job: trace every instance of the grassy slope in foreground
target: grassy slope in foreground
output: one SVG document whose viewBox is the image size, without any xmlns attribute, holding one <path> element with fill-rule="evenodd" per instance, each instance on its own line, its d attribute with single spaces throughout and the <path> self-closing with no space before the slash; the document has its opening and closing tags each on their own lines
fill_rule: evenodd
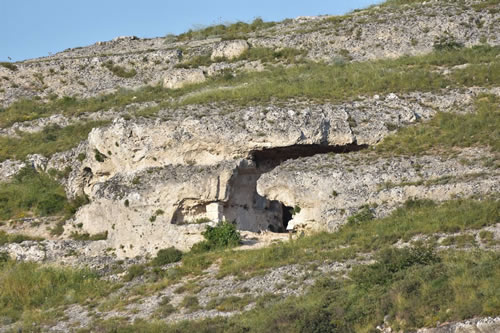
<svg viewBox="0 0 500 333">
<path fill-rule="evenodd" d="M 374 219 L 363 213 L 364 218 L 354 218 L 336 234 L 324 233 L 298 239 L 290 243 L 278 244 L 268 248 L 249 251 L 220 251 L 204 254 L 191 253 L 186 255 L 180 268 L 173 268 L 165 273 L 167 280 L 182 272 L 189 275 L 198 274 L 212 263 L 222 260 L 221 275 L 236 274 L 243 278 L 248 274 L 252 275 L 270 268 L 295 263 L 310 267 L 316 263 L 338 260 L 342 245 L 349 245 L 353 256 L 369 249 L 376 260 L 375 264 L 354 266 L 346 279 L 340 276 L 325 276 L 319 279 L 306 295 L 280 300 L 267 297 L 262 299 L 253 310 L 231 318 L 219 318 L 168 325 L 160 321 L 154 322 L 137 320 L 132 326 L 123 318 L 95 322 L 93 327 L 83 331 L 96 330 L 122 332 L 189 332 L 376 332 L 375 327 L 383 323 L 386 314 L 393 328 L 407 330 L 434 325 L 439 322 L 467 319 L 476 316 L 500 315 L 500 254 L 483 250 L 473 247 L 468 250 L 451 249 L 438 252 L 432 249 L 436 245 L 432 240 L 426 243 L 416 242 L 411 248 L 397 249 L 390 247 L 399 239 L 407 239 L 416 234 L 432 235 L 437 232 L 452 232 L 479 228 L 499 222 L 500 208 L 498 200 L 481 201 L 469 200 L 450 201 L 440 205 L 427 201 L 412 201 L 385 219 Z M 155 289 L 154 285 L 168 285 L 164 280 L 148 285 L 141 286 L 141 290 Z"/>
</svg>

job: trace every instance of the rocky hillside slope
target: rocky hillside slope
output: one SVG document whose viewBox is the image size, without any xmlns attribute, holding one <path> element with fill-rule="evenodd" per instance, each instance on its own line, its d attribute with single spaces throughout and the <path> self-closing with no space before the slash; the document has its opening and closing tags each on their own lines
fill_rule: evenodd
<svg viewBox="0 0 500 333">
<path fill-rule="evenodd" d="M 64 51 L 48 57 L 0 65 L 0 283 L 0 331 L 40 329 L 55 331 L 192 331 L 204 326 L 207 331 L 281 331 L 334 332 L 408 331 L 434 326 L 421 332 L 493 332 L 500 327 L 499 262 L 500 114 L 500 3 L 496 1 L 390 1 L 342 16 L 301 17 L 278 22 L 237 23 L 153 39 L 125 37 Z M 242 246 L 236 250 L 214 249 L 202 242 L 211 230 L 232 226 L 221 222 L 230 221 L 242 236 Z M 15 276 L 30 276 L 47 288 L 46 302 L 13 294 L 13 290 L 31 290 Z M 452 297 L 430 302 L 425 288 Z M 368 297 L 378 301 L 377 312 L 359 301 Z M 463 282 L 471 278 L 482 286 L 483 292 Z M 57 277 L 67 281 L 56 291 Z M 484 266 L 492 268 L 489 276 L 482 275 Z M 430 283 L 409 281 L 411 275 Z M 470 262 L 478 263 L 477 270 L 470 270 Z M 459 289 L 469 296 L 460 300 Z M 168 260 L 161 257 L 168 247 Z"/>
</svg>

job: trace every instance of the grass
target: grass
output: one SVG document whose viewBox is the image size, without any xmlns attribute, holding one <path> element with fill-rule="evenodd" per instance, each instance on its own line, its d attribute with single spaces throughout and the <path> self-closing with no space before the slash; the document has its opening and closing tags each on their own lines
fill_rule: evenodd
<svg viewBox="0 0 500 333">
<path fill-rule="evenodd" d="M 396 133 L 385 138 L 382 143 L 377 146 L 377 152 L 382 153 L 410 155 L 421 154 L 427 153 L 432 150 L 450 151 L 455 147 L 488 146 L 495 152 L 500 152 L 500 98 L 493 95 L 481 95 L 475 101 L 477 112 L 470 114 L 438 113 L 434 118 L 427 122 L 414 126 L 402 128 Z"/>
<path fill-rule="evenodd" d="M 9 234 L 4 231 L 0 230 L 0 246 L 11 243 L 21 243 L 25 241 L 41 241 L 44 239 L 40 237 L 31 237 L 26 235 L 20 234 Z"/>
<path fill-rule="evenodd" d="M 226 312 L 241 311 L 254 300 L 251 296 L 246 296 L 242 297 L 236 296 L 227 296 L 229 297 L 215 298 L 210 300 L 206 307 L 208 309 L 216 309 L 217 311 Z"/>
<path fill-rule="evenodd" d="M 13 218 L 20 218 L 28 216 L 37 216 L 60 215 L 70 216 L 75 213 L 79 206 L 88 202 L 84 199 L 78 198 L 73 201 L 68 201 L 64 189 L 60 184 L 45 173 L 39 173 L 30 167 L 26 167 L 17 174 L 12 181 L 5 183 L 1 183 L 0 192 L 0 219 L 7 220 Z"/>
<path fill-rule="evenodd" d="M 248 49 L 245 53 L 238 57 L 229 61 L 229 62 L 235 62 L 244 60 L 249 61 L 255 61 L 259 60 L 263 63 L 275 63 L 282 62 L 289 64 L 299 63 L 307 53 L 306 51 L 292 48 L 285 48 L 278 50 L 274 50 L 270 48 L 265 48 L 257 47 Z M 201 66 L 209 66 L 213 63 L 229 60 L 223 58 L 212 60 L 210 54 L 194 56 L 188 60 L 178 64 L 174 67 L 179 68 L 195 68 Z"/>
<path fill-rule="evenodd" d="M 494 316 L 500 314 L 500 254 L 478 250 L 476 246 L 465 251 L 452 249 L 437 253 L 430 247 L 438 244 L 431 242 L 408 248 L 398 249 L 390 246 L 400 240 L 410 240 L 416 234 L 454 233 L 461 230 L 477 229 L 499 222 L 500 202 L 494 199 L 472 200 L 452 200 L 439 205 L 429 201 L 410 201 L 385 219 L 375 219 L 363 209 L 335 234 L 321 233 L 311 236 L 299 237 L 288 243 L 276 244 L 267 248 L 246 251 L 222 250 L 200 253 L 189 252 L 183 256 L 181 266 L 161 271 L 159 278 L 152 283 L 145 278 L 136 294 L 146 298 L 148 291 L 159 291 L 167 286 L 201 274 L 204 269 L 216 262 L 220 265 L 219 277 L 234 275 L 242 279 L 264 273 L 271 268 L 290 264 L 309 265 L 320 262 L 339 261 L 358 256 L 364 260 L 364 253 L 371 253 L 376 262 L 368 265 L 355 265 L 346 278 L 331 279 L 327 276 L 319 279 L 305 295 L 282 300 L 278 298 L 264 302 L 257 302 L 254 309 L 230 318 L 218 318 L 167 325 L 163 322 L 147 321 L 136 321 L 132 324 L 118 319 L 94 322 L 89 331 L 142 332 L 180 332 L 189 331 L 212 332 L 300 332 L 304 331 L 333 332 L 368 332 L 381 323 L 387 314 L 393 329 L 407 331 L 424 326 L 431 327 L 440 322 L 459 320 L 480 316 Z M 238 311 L 254 301 L 248 296 L 238 297 L 226 296 L 210 301 L 206 308 L 222 311 Z M 62 302 L 60 295 L 72 295 L 73 282 L 63 282 L 47 299 L 37 306 L 45 310 Z M 74 302 L 101 297 L 100 280 L 90 280 L 98 287 L 91 291 L 83 288 L 82 294 L 69 299 Z M 187 310 L 194 311 L 200 308 L 198 298 L 188 293 L 180 304 Z M 13 299 L 24 299 L 12 296 L 9 303 L 0 303 L 0 311 L 13 312 L 9 318 L 20 318 L 19 310 L 13 311 Z M 129 268 L 130 279 L 147 274 L 145 265 L 136 265 Z M 22 273 L 29 278 L 15 280 L 30 295 L 31 273 Z M 175 310 L 169 305 L 163 312 L 160 306 L 155 316 L 167 316 Z M 178 292 L 195 292 L 200 287 L 193 283 Z M 482 240 L 493 238 L 488 234 L 483 232 Z M 9 263 L 14 271 L 21 264 Z M 0 295 L 4 292 L 0 282 Z"/>
<path fill-rule="evenodd" d="M 73 124 L 62 128 L 55 126 L 50 126 L 45 128 L 41 131 L 36 133 L 24 133 L 17 137 L 0 137 L 0 162 L 7 159 L 24 160 L 27 155 L 36 153 L 49 157 L 55 153 L 68 150 L 76 146 L 82 141 L 86 139 L 89 133 L 93 128 L 105 125 L 108 122 L 102 121 L 93 121 L 91 122 Z"/>
<path fill-rule="evenodd" d="M 376 256 L 377 261 L 373 264 L 355 267 L 348 275 L 349 279 L 333 279 L 326 277 L 319 279 L 306 295 L 288 298 L 284 300 L 260 303 L 252 310 L 229 318 L 220 317 L 198 321 L 186 321 L 171 325 L 160 322 L 135 321 L 133 325 L 117 319 L 99 322 L 91 329 L 99 331 L 130 332 L 264 332 L 375 332 L 375 327 L 382 324 L 386 317 L 394 331 L 408 331 L 423 327 L 434 327 L 440 322 L 461 320 L 480 316 L 494 316 L 500 314 L 500 254 L 482 251 L 465 252 L 459 251 L 448 251 L 437 254 L 430 248 L 418 248 L 402 249 L 383 249 Z M 194 297 L 189 296 L 182 301 L 185 307 L 196 309 L 197 303 Z M 217 306 L 215 301 L 211 306 Z"/>
<path fill-rule="evenodd" d="M 183 100 L 183 104 L 191 104 L 228 101 L 242 104 L 266 102 L 275 99 L 302 98 L 333 101 L 344 101 L 363 95 L 394 93 L 405 93 L 413 91 L 436 91 L 447 87 L 494 86 L 500 84 L 500 61 L 497 57 L 500 52 L 500 47 L 479 46 L 469 49 L 436 51 L 428 55 L 411 57 L 404 57 L 393 60 L 383 60 L 332 65 L 313 63 L 290 67 L 277 67 L 262 73 L 250 73 L 242 74 L 235 78 L 218 78 L 207 84 L 216 87 L 230 84 L 234 86 L 246 84 L 243 88 L 211 90 L 188 97 Z M 446 76 L 435 71 L 436 66 L 452 66 L 469 62 L 471 65 L 464 69 L 455 70 L 451 75 Z"/>
<path fill-rule="evenodd" d="M 162 266 L 180 261 L 182 258 L 182 252 L 173 247 L 169 247 L 169 248 L 159 250 L 156 256 L 152 261 L 151 264 L 154 266 Z"/>
<path fill-rule="evenodd" d="M 68 268 L 43 267 L 35 263 L 17 263 L 9 261 L 0 265 L 0 318 L 6 322 L 40 317 L 42 311 L 65 305 L 76 303 L 84 303 L 108 295 L 113 289 L 113 284 L 99 279 L 96 274 L 88 270 L 80 270 Z"/>
</svg>

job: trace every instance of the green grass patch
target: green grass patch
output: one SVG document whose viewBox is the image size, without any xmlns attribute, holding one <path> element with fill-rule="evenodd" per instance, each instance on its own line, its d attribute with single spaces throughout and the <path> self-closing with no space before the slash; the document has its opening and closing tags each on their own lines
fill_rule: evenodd
<svg viewBox="0 0 500 333">
<path fill-rule="evenodd" d="M 205 231 L 201 233 L 204 236 L 205 240 L 194 245 L 192 251 L 197 253 L 215 250 L 220 249 L 224 249 L 234 247 L 240 245 L 241 241 L 241 235 L 237 230 L 235 224 L 225 221 L 218 223 L 215 227 L 207 226 Z"/>
<path fill-rule="evenodd" d="M 457 147 L 488 146 L 495 152 L 500 152 L 500 98 L 493 95 L 482 95 L 476 99 L 476 106 L 477 112 L 469 114 L 439 113 L 429 121 L 418 125 L 402 128 L 392 135 L 385 138 L 376 148 L 378 152 L 383 153 L 408 155 L 423 154 L 433 150 L 446 151 L 451 152 L 451 148 Z"/>
<path fill-rule="evenodd" d="M 418 201 L 410 200 L 402 207 L 396 210 L 388 217 L 381 219 L 374 219 L 368 208 L 364 207 L 356 214 L 349 218 L 349 222 L 336 233 L 320 233 L 313 236 L 298 238 L 290 242 L 277 244 L 258 250 L 216 252 L 200 254 L 195 251 L 184 255 L 182 267 L 176 268 L 177 278 L 186 274 L 199 274 L 212 263 L 221 259 L 219 277 L 233 275 L 246 279 L 256 275 L 263 274 L 270 268 L 293 264 L 302 264 L 317 261 L 333 260 L 340 261 L 355 258 L 358 254 L 377 251 L 385 246 L 395 244 L 398 240 L 409 241 L 416 235 L 431 235 L 437 233 L 452 233 L 472 229 L 478 229 L 498 223 L 500 219 L 500 201 L 493 199 L 476 200 L 464 199 L 448 201 L 442 204 L 438 204 L 431 201 Z"/>
<path fill-rule="evenodd" d="M 205 309 L 215 309 L 218 311 L 226 312 L 241 311 L 249 304 L 254 300 L 251 296 L 238 297 L 240 296 L 227 296 L 229 297 L 215 298 L 209 301 Z"/>
<path fill-rule="evenodd" d="M 70 236 L 70 238 L 74 240 L 87 241 L 91 241 L 106 240 L 108 237 L 108 232 L 106 231 L 104 232 L 91 235 L 88 233 L 84 233 L 72 232 Z"/>
<path fill-rule="evenodd" d="M 26 167 L 17 174 L 12 181 L 5 183 L 1 183 L 0 190 L 0 219 L 22 218 L 28 216 L 34 216 L 62 215 L 69 216 L 74 214 L 78 207 L 88 202 L 83 198 L 78 198 L 73 201 L 69 201 L 62 186 L 56 181 L 46 174 L 36 172 L 32 167 Z"/>
<path fill-rule="evenodd" d="M 0 246 L 11 243 L 21 243 L 25 241 L 40 241 L 44 240 L 43 238 L 39 237 L 33 237 L 21 234 L 11 234 L 7 233 L 4 231 L 0 230 Z"/>
<path fill-rule="evenodd" d="M 45 128 L 41 131 L 36 133 L 22 133 L 19 138 L 13 137 L 0 137 L 0 162 L 8 159 L 21 160 L 25 159 L 27 155 L 36 153 L 49 157 L 55 153 L 65 151 L 75 147 L 82 141 L 86 139 L 89 133 L 93 128 L 103 126 L 109 122 L 103 121 L 92 121 L 94 122 L 80 123 L 67 126 L 62 128 L 57 126 L 50 126 Z"/>
<path fill-rule="evenodd" d="M 0 264 L 0 319 L 7 321 L 14 321 L 24 318 L 28 319 L 33 316 L 40 316 L 40 312 L 64 305 L 88 302 L 108 295 L 113 289 L 113 283 L 100 280 L 96 274 L 91 271 L 67 268 L 45 267 L 35 263 L 18 263 L 10 262 Z"/>
</svg>

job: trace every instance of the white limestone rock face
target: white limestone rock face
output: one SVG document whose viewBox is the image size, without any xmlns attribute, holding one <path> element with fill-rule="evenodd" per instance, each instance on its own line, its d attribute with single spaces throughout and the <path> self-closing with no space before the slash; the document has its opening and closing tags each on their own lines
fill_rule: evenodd
<svg viewBox="0 0 500 333">
<path fill-rule="evenodd" d="M 6 161 L 0 162 L 0 182 L 5 182 L 9 180 L 16 174 L 24 167 L 27 165 L 23 162 L 19 161 L 8 160 L 4 160 Z"/>
<path fill-rule="evenodd" d="M 337 105 L 327 104 L 291 103 L 287 105 L 252 106 L 235 110 L 229 114 L 222 106 L 195 107 L 187 110 L 177 110 L 169 120 L 153 119 L 116 120 L 108 127 L 95 129 L 89 134 L 88 141 L 70 154 L 60 155 L 51 165 L 59 166 L 68 156 L 86 156 L 82 161 L 75 162 L 66 184 L 70 196 L 86 194 L 92 202 L 81 208 L 74 219 L 73 225 L 83 224 L 82 231 L 92 234 L 108 231 L 108 244 L 122 257 L 148 253 L 154 254 L 160 248 L 171 246 L 187 249 L 202 238 L 200 234 L 205 229 L 205 221 L 235 221 L 239 229 L 251 231 L 282 230 L 284 213 L 282 205 L 275 197 L 257 193 L 256 186 L 258 180 L 275 166 L 297 152 L 312 155 L 317 149 L 323 151 L 337 147 L 351 147 L 355 149 L 361 145 L 374 144 L 390 132 L 386 124 L 391 123 L 395 128 L 416 122 L 418 117 L 428 118 L 434 110 L 398 100 L 361 101 Z M 390 107 L 390 112 L 380 112 L 381 108 Z M 160 115 L 171 115 L 165 110 Z M 281 200 L 287 203 L 294 200 Z"/>
<path fill-rule="evenodd" d="M 168 72 L 165 77 L 163 83 L 165 88 L 172 89 L 179 89 L 185 86 L 190 84 L 203 83 L 206 79 L 205 75 L 201 69 L 175 69 Z"/>
<path fill-rule="evenodd" d="M 451 323 L 447 323 L 435 328 L 425 328 L 417 330 L 416 333 L 495 333 L 500 332 L 500 317 L 487 317 L 483 318 L 477 318 L 469 320 L 465 320 L 460 322 Z M 387 332 L 391 332 L 389 329 Z M 387 331 L 383 331 L 384 333 Z"/>
<path fill-rule="evenodd" d="M 411 199 L 428 199 L 438 202 L 459 197 L 467 198 L 474 195 L 485 196 L 497 193 L 500 189 L 500 175 L 495 171 L 495 167 L 485 167 L 478 156 L 489 156 L 488 151 L 477 149 L 465 149 L 455 157 L 430 156 L 412 157 L 380 157 L 373 153 L 360 152 L 347 154 L 323 155 L 287 161 L 268 173 L 263 174 L 257 183 L 257 192 L 270 200 L 278 200 L 291 207 L 299 206 L 301 209 L 288 224 L 288 228 L 335 231 L 338 226 L 346 222 L 348 217 L 357 213 L 363 205 L 368 205 L 377 218 L 385 216 Z"/>
<path fill-rule="evenodd" d="M 231 41 L 224 41 L 217 44 L 214 48 L 211 55 L 211 59 L 214 60 L 218 59 L 223 58 L 230 60 L 237 58 L 246 52 L 249 48 L 248 43 L 244 40 L 233 40 Z"/>
</svg>

